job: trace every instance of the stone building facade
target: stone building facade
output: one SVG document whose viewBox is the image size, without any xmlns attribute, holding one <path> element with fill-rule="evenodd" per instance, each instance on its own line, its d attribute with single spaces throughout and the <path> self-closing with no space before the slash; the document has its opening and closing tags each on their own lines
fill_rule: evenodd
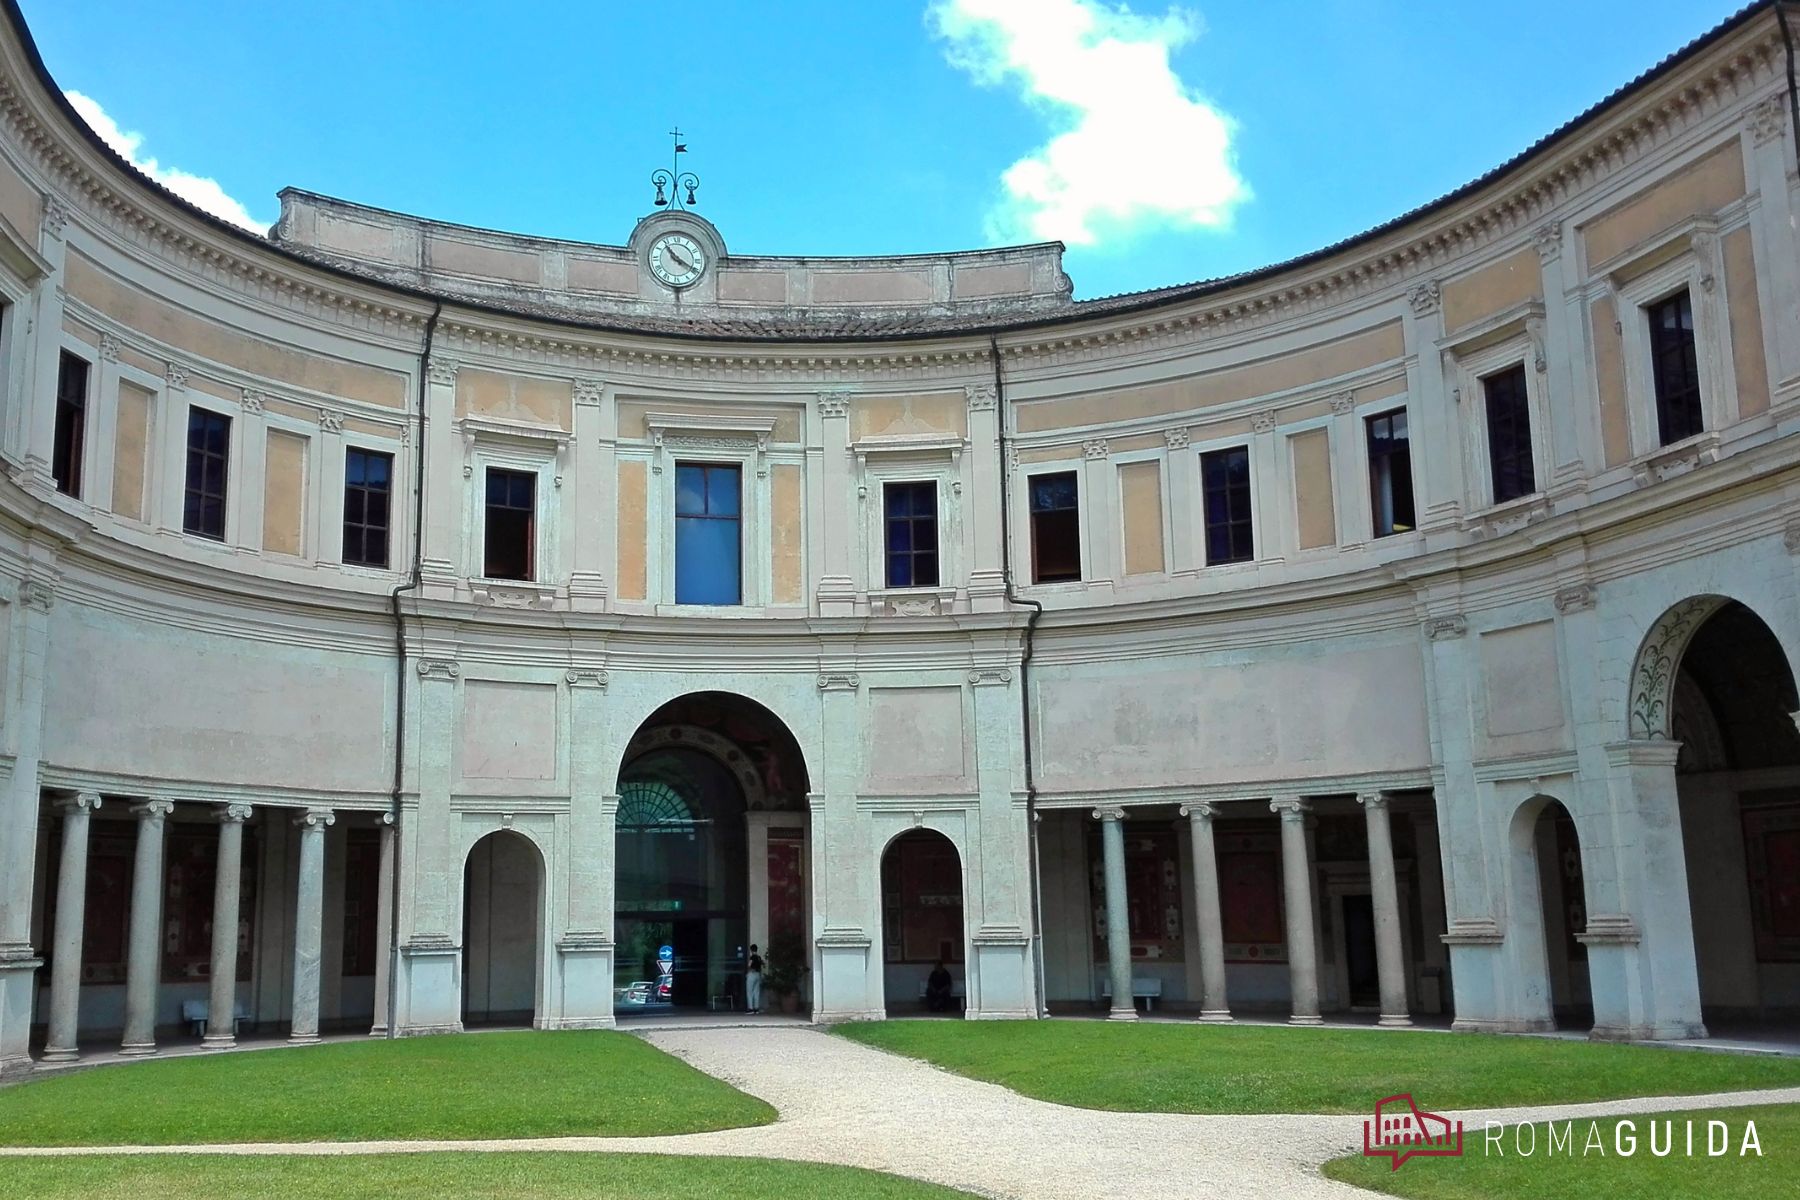
<svg viewBox="0 0 1800 1200">
<path fill-rule="evenodd" d="M 1800 648 L 1800 296 L 1793 113 L 1774 8 L 1758 3 L 1520 156 L 1453 195 L 1342 245 L 1242 277 L 1078 303 L 1053 245 L 857 260 L 741 256 L 694 210 L 667 206 L 613 247 L 471 230 L 290 190 L 268 239 L 223 226 L 165 193 L 103 147 L 64 103 L 9 1 L 0 51 L 0 1069 L 112 1042 L 146 1054 L 201 1019 L 215 1045 L 240 1021 L 307 1040 L 332 1027 L 418 1035 L 491 1019 L 588 1028 L 663 1005 L 736 1005 L 749 943 L 818 1020 L 864 1019 L 918 1006 L 925 972 L 944 959 L 968 1017 L 1015 1018 L 1139 999 L 1200 1017 L 1368 1011 L 1390 1025 L 1428 1014 L 1477 1030 L 1586 1026 L 1601 1038 L 1678 1038 L 1800 1011 L 1800 749 L 1792 664 Z"/>
</svg>

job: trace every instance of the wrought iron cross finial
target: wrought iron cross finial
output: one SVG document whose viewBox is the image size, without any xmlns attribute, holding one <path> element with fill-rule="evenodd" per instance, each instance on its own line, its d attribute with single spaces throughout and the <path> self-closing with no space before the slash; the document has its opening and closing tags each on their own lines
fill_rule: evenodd
<svg viewBox="0 0 1800 1200">
<path fill-rule="evenodd" d="M 700 181 L 695 173 L 680 168 L 680 155 L 688 151 L 678 126 L 670 131 L 673 142 L 672 169 L 659 168 L 652 173 L 651 180 L 656 189 L 654 204 L 658 207 L 670 207 L 679 211 L 698 204 L 695 193 Z M 685 190 L 685 200 L 682 194 Z"/>
</svg>

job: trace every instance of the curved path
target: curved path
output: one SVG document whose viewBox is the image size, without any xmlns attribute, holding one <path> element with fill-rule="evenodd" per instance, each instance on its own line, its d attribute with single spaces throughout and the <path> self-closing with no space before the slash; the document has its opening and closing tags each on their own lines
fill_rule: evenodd
<svg viewBox="0 0 1800 1200">
<path fill-rule="evenodd" d="M 659 1137 L 570 1137 L 460 1142 L 407 1141 L 193 1146 L 0 1149 L 0 1156 L 127 1153 L 358 1154 L 443 1150 L 639 1152 L 769 1157 L 866 1167 L 941 1183 L 991 1197 L 1139 1200 L 1143 1197 L 1264 1196 L 1288 1199 L 1369 1197 L 1369 1193 L 1324 1179 L 1318 1164 L 1361 1147 L 1362 1117 L 1305 1115 L 1211 1116 L 1101 1112 L 1051 1104 L 810 1029 L 765 1027 L 661 1031 L 645 1035 L 653 1044 L 773 1104 L 781 1115 L 771 1126 Z M 1509 1122 L 1751 1104 L 1800 1102 L 1800 1087 L 1760 1091 L 1457 1113 L 1474 1130 L 1490 1119 Z"/>
</svg>

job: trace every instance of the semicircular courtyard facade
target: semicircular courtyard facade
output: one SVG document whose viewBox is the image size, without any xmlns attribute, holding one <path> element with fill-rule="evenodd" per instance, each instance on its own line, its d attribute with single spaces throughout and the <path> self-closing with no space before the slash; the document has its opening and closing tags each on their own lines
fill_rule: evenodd
<svg viewBox="0 0 1800 1200">
<path fill-rule="evenodd" d="M 1221 281 L 1077 302 L 1055 244 L 859 260 L 745 255 L 678 196 L 612 246 L 473 230 L 290 189 L 267 239 L 192 210 L 109 152 L 65 103 L 10 2 L 0 38 L 0 1068 L 233 1030 L 448 1032 L 486 1021 L 596 1028 L 636 1013 L 742 1008 L 755 945 L 769 1012 L 788 1004 L 827 1022 L 919 1010 L 927 998 L 985 1019 L 1095 1010 L 1448 1021 L 1471 1030 L 1587 1029 L 1607 1039 L 1688 1038 L 1800 1014 L 1800 591 L 1800 254 L 1791 105 L 1775 8 L 1757 3 L 1495 172 L 1409 216 L 1301 260 Z"/>
</svg>

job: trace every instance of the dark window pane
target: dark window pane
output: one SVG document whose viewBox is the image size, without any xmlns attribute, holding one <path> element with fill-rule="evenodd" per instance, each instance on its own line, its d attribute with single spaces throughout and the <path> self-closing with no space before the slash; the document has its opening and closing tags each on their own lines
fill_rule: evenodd
<svg viewBox="0 0 1800 1200">
<path fill-rule="evenodd" d="M 388 541 L 390 502 L 391 455 L 349 447 L 346 452 L 342 558 L 345 563 L 384 568 L 388 566 Z M 487 487 L 491 498 L 496 485 L 490 475 Z"/>
<path fill-rule="evenodd" d="M 1692 308 L 1690 293 L 1686 289 L 1646 309 L 1648 323 L 1660 441 L 1664 446 L 1696 435 L 1704 429 Z"/>
<path fill-rule="evenodd" d="M 1524 364 L 1519 365 L 1482 379 L 1487 410 L 1487 431 L 1494 502 L 1501 503 L 1534 493 L 1536 487 L 1532 448 L 1527 380 Z"/>
<path fill-rule="evenodd" d="M 1250 522 L 1251 498 L 1248 451 L 1246 446 L 1205 453 L 1201 457 L 1204 516 L 1208 564 L 1245 561 L 1255 558 Z"/>
<path fill-rule="evenodd" d="M 186 533 L 223 541 L 225 530 L 225 502 L 228 468 L 230 420 L 228 416 L 193 406 L 189 411 L 183 529 Z"/>
<path fill-rule="evenodd" d="M 887 582 L 889 587 L 932 587 L 938 584 L 937 554 L 938 544 L 937 513 L 937 486 L 934 481 L 886 483 L 884 488 L 887 564 Z"/>
<path fill-rule="evenodd" d="M 487 484 L 488 498 L 484 543 L 484 576 L 496 579 L 532 580 L 535 567 L 535 474 L 489 468 Z"/>
<path fill-rule="evenodd" d="M 89 362 L 64 350 L 60 357 L 56 400 L 51 469 L 54 486 L 64 494 L 80 497 L 82 484 L 81 477 L 85 438 L 86 403 L 89 379 Z"/>
<path fill-rule="evenodd" d="M 1081 579 L 1078 494 L 1075 472 L 1060 472 L 1030 477 L 1029 488 L 1034 583 Z"/>
<path fill-rule="evenodd" d="M 1416 526 L 1405 409 L 1369 417 L 1366 422 L 1369 463 L 1373 533 L 1378 537 L 1412 530 Z"/>
</svg>

